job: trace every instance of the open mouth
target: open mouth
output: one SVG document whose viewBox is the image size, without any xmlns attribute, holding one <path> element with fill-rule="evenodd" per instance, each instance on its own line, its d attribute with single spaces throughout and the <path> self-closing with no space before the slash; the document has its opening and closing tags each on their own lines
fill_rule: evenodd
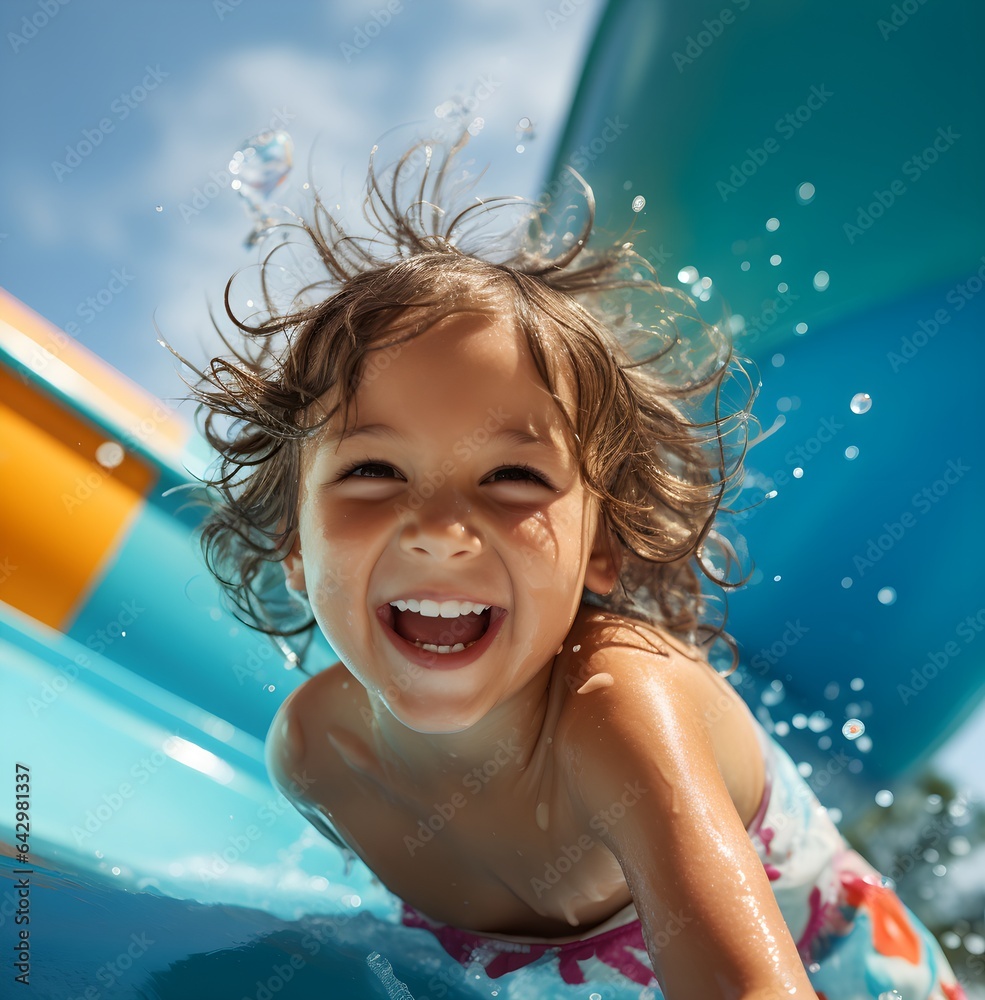
<svg viewBox="0 0 985 1000">
<path fill-rule="evenodd" d="M 442 655 L 463 652 L 481 640 L 495 621 L 506 613 L 505 609 L 475 602 L 451 600 L 439 602 L 428 600 L 405 599 L 392 601 L 378 609 L 378 615 L 399 637 L 425 651 Z"/>
</svg>

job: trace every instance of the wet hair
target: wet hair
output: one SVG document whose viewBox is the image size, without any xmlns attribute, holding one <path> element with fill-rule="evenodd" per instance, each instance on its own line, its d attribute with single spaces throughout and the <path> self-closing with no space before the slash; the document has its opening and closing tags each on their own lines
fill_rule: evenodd
<svg viewBox="0 0 985 1000">
<path fill-rule="evenodd" d="M 735 657 L 735 645 L 725 631 L 722 589 L 730 586 L 734 552 L 714 526 L 741 474 L 753 388 L 733 353 L 724 322 L 708 324 L 685 292 L 660 284 L 653 268 L 627 238 L 590 251 L 595 208 L 592 190 L 576 175 L 584 221 L 577 233 L 559 233 L 556 206 L 520 203 L 518 199 L 473 200 L 455 213 L 445 206 L 458 147 L 440 154 L 424 144 L 413 147 L 382 178 L 371 157 L 363 210 L 372 235 L 353 237 L 316 195 L 310 221 L 294 217 L 315 278 L 302 283 L 286 306 L 277 305 L 273 282 L 278 256 L 296 244 L 282 243 L 259 264 L 263 311 L 244 318 L 232 307 L 233 276 L 225 287 L 225 311 L 244 341 L 226 357 L 213 359 L 194 388 L 205 436 L 219 456 L 204 481 L 211 494 L 200 537 L 207 562 L 242 621 L 274 637 L 302 636 L 316 626 L 306 601 L 286 593 L 277 564 L 287 556 L 298 529 L 303 442 L 338 412 L 348 422 L 357 389 L 391 364 L 400 345 L 454 312 L 481 310 L 508 320 L 525 340 L 540 376 L 561 410 L 586 488 L 598 501 L 601 525 L 623 556 L 619 583 L 609 596 L 583 595 L 592 603 L 653 624 L 692 645 L 724 639 Z M 505 215 L 516 223 L 519 204 L 519 225 L 489 241 L 489 222 Z M 727 406 L 728 387 L 742 386 L 737 404 Z"/>
</svg>

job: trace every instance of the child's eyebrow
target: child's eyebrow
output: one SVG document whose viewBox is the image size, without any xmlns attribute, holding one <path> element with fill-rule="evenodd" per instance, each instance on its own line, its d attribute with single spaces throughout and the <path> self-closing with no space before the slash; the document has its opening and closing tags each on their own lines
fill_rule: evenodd
<svg viewBox="0 0 985 1000">
<path fill-rule="evenodd" d="M 549 448 L 556 449 L 556 444 L 547 436 L 538 433 L 536 429 L 506 428 L 499 428 L 488 434 L 490 440 L 504 439 L 518 445 L 531 444 Z M 398 430 L 388 425 L 380 423 L 374 423 L 328 434 L 326 440 L 339 442 L 363 435 L 381 435 L 402 440 L 406 439 L 404 435 Z"/>
</svg>

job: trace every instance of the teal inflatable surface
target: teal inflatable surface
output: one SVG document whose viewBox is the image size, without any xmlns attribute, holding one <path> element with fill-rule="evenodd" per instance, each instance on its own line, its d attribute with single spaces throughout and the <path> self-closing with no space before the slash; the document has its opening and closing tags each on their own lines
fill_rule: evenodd
<svg viewBox="0 0 985 1000">
<path fill-rule="evenodd" d="M 853 793 L 904 775 L 968 715 L 983 691 L 985 584 L 973 550 L 985 477 L 981 461 L 979 379 L 985 355 L 985 191 L 980 180 L 985 151 L 985 66 L 976 51 L 985 26 L 985 9 L 958 2 L 831 4 L 752 0 L 681 3 L 621 0 L 606 8 L 559 148 L 548 193 L 564 196 L 566 165 L 577 169 L 598 192 L 600 226 L 618 235 L 636 226 L 635 246 L 653 262 L 664 282 L 711 294 L 709 310 L 724 299 L 732 311 L 737 350 L 757 362 L 765 385 L 756 410 L 769 436 L 752 450 L 741 507 L 758 503 L 739 521 L 758 572 L 730 601 L 730 628 L 741 644 L 750 701 L 785 699 L 784 717 L 795 721 L 789 738 L 808 758 L 818 750 L 811 714 L 823 711 L 836 730 L 853 718 L 866 727 Z"/>
</svg>

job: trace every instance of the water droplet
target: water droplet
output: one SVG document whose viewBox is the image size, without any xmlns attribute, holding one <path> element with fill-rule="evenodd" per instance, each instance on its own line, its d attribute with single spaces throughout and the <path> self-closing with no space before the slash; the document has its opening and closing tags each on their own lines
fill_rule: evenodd
<svg viewBox="0 0 985 1000">
<path fill-rule="evenodd" d="M 598 992 L 594 992 L 589 995 L 589 1000 L 602 1000 L 601 996 Z"/>
<path fill-rule="evenodd" d="M 850 687 L 852 691 L 861 691 L 864 687 L 864 679 L 857 677 L 850 680 Z"/>
<path fill-rule="evenodd" d="M 845 576 L 847 577 L 842 578 L 841 584 L 842 588 L 847 589 L 851 588 L 853 584 L 853 578 Z"/>
<path fill-rule="evenodd" d="M 887 606 L 895 603 L 897 598 L 896 591 L 891 587 L 882 587 L 877 594 L 877 598 L 880 603 Z"/>
<path fill-rule="evenodd" d="M 878 806 L 885 808 L 887 808 L 893 804 L 894 800 L 894 796 L 891 790 L 885 789 L 880 789 L 875 796 L 875 801 Z"/>
<path fill-rule="evenodd" d="M 228 168 L 234 179 L 241 183 L 235 188 L 252 201 L 266 201 L 277 186 L 284 180 L 293 165 L 293 140 L 286 131 L 266 130 L 246 140 L 231 160 Z"/>
<path fill-rule="evenodd" d="M 774 733 L 778 736 L 783 737 L 789 734 L 789 724 L 786 722 L 781 720 L 776 723 L 774 727 Z"/>
<path fill-rule="evenodd" d="M 803 322 L 798 322 L 794 328 L 795 334 L 800 335 L 805 335 L 809 328 L 807 323 Z"/>
<path fill-rule="evenodd" d="M 808 972 L 813 974 L 819 972 L 821 967 L 820 964 L 816 962 L 813 962 L 808 965 L 807 970 Z"/>
<path fill-rule="evenodd" d="M 807 204 L 811 202 L 815 196 L 816 190 L 814 185 L 809 182 L 803 182 L 796 188 L 796 195 L 797 199 L 800 204 Z"/>
<path fill-rule="evenodd" d="M 836 682 L 833 681 L 828 683 L 824 690 L 824 695 L 826 699 L 833 700 L 837 698 L 840 692 L 840 685 Z"/>
<path fill-rule="evenodd" d="M 873 744 L 871 738 L 867 735 L 862 735 L 856 741 L 856 745 L 860 752 L 867 753 L 872 749 Z M 861 762 L 857 763 L 861 766 Z"/>
<path fill-rule="evenodd" d="M 120 875 L 121 873 L 121 868 L 116 866 L 113 866 L 111 870 L 114 875 Z"/>
<path fill-rule="evenodd" d="M 778 574 L 773 577 L 774 582 L 780 582 L 782 578 L 782 574 Z"/>
<path fill-rule="evenodd" d="M 953 950 L 957 948 L 961 945 L 961 938 L 954 931 L 948 930 L 943 933 L 940 938 L 941 945 L 950 950 Z"/>
<path fill-rule="evenodd" d="M 773 499 L 778 495 L 778 491 L 772 490 L 765 494 L 765 499 Z"/>
<path fill-rule="evenodd" d="M 970 841 L 964 836 L 955 836 L 948 843 L 948 848 L 951 853 L 956 856 L 964 856 L 971 852 Z"/>
<path fill-rule="evenodd" d="M 969 933 L 964 937 L 963 942 L 965 948 L 970 954 L 980 955 L 985 953 L 985 937 L 975 933 Z"/>
<path fill-rule="evenodd" d="M 935 876 L 942 877 L 946 874 L 947 870 L 946 866 L 942 864 L 937 864 L 932 868 L 932 872 Z"/>
<path fill-rule="evenodd" d="M 765 226 L 767 230 L 771 232 L 775 231 L 779 228 L 780 224 L 779 220 L 774 217 L 770 217 L 766 222 Z"/>
<path fill-rule="evenodd" d="M 742 261 L 739 268 L 743 271 L 749 271 L 751 266 L 749 261 Z"/>
<path fill-rule="evenodd" d="M 782 262 L 782 258 L 779 254 L 775 254 L 770 256 L 770 264 L 774 266 L 778 266 Z"/>
<path fill-rule="evenodd" d="M 797 467 L 792 470 L 793 477 L 798 479 L 803 477 L 804 471 L 802 467 Z"/>
<path fill-rule="evenodd" d="M 864 734 L 865 730 L 864 722 L 856 718 L 850 718 L 843 724 L 842 731 L 843 735 L 848 739 L 853 741 Z"/>
<path fill-rule="evenodd" d="M 819 738 L 817 742 L 818 748 L 825 751 L 829 749 L 832 745 L 832 741 L 830 737 L 826 735 L 824 735 Z"/>
<path fill-rule="evenodd" d="M 854 460 L 859 455 L 859 447 L 852 445 L 845 448 L 844 454 L 845 458 L 850 461 Z"/>
<path fill-rule="evenodd" d="M 821 733 L 831 727 L 831 720 L 826 717 L 822 711 L 816 711 L 811 714 L 807 721 L 808 728 L 815 733 Z"/>
<path fill-rule="evenodd" d="M 638 213 L 644 209 L 646 204 L 645 198 L 641 195 L 637 195 L 633 200 L 631 205 L 633 212 Z"/>
<path fill-rule="evenodd" d="M 808 761 L 802 761 L 797 764 L 797 769 L 801 776 L 805 778 L 810 777 L 813 772 L 813 767 Z"/>
<path fill-rule="evenodd" d="M 781 353 L 777 353 L 772 356 L 771 361 L 772 365 L 777 368 L 782 367 L 785 362 L 785 356 Z"/>
<path fill-rule="evenodd" d="M 802 713 L 796 713 L 791 720 L 791 724 L 797 729 L 804 729 L 807 724 L 807 716 Z"/>
<path fill-rule="evenodd" d="M 700 276 L 698 270 L 692 266 L 686 266 L 679 271 L 677 276 L 679 281 L 683 284 L 692 284 L 696 282 Z"/>
<path fill-rule="evenodd" d="M 830 282 L 830 275 L 825 271 L 821 270 L 814 275 L 813 282 L 813 287 L 819 291 L 824 291 L 828 289 Z"/>
<path fill-rule="evenodd" d="M 523 144 L 517 144 L 515 148 L 515 152 L 522 154 L 525 150 L 525 148 Z"/>
<path fill-rule="evenodd" d="M 872 399 L 868 393 L 857 393 L 852 397 L 849 405 L 852 412 L 858 414 L 863 414 L 869 411 L 872 405 Z"/>
<path fill-rule="evenodd" d="M 102 443 L 96 448 L 95 457 L 98 464 L 107 469 L 113 469 L 119 466 L 123 462 L 125 455 L 123 448 L 117 442 L 107 441 Z"/>
<path fill-rule="evenodd" d="M 581 644 L 577 644 L 572 647 L 572 652 L 577 652 L 581 650 Z"/>
<path fill-rule="evenodd" d="M 903 1000 L 902 994 L 895 990 L 889 990 L 879 994 L 878 1000 Z"/>
<path fill-rule="evenodd" d="M 163 211 L 163 205 L 156 205 L 154 210 L 158 213 L 162 213 Z"/>
</svg>

